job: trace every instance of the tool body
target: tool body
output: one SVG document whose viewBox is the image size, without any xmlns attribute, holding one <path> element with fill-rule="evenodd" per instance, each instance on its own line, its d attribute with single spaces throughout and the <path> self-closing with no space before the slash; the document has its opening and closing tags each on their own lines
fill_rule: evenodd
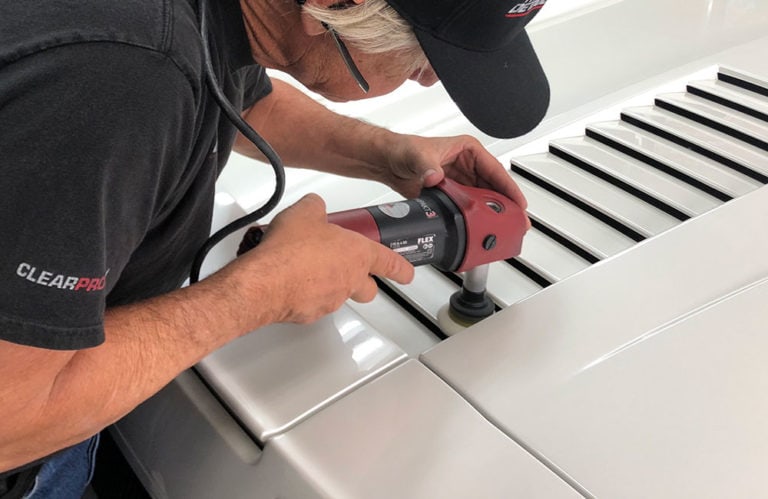
<svg viewBox="0 0 768 499">
<path fill-rule="evenodd" d="M 445 179 L 435 187 L 424 189 L 419 197 L 414 199 L 331 214 L 328 218 L 330 222 L 358 232 L 386 246 L 399 253 L 415 265 L 431 264 L 444 271 L 462 272 L 480 265 L 517 256 L 520 252 L 523 237 L 527 229 L 525 213 L 514 201 L 494 191 L 461 185 L 449 179 Z"/>
<path fill-rule="evenodd" d="M 495 191 L 462 185 L 447 178 L 435 187 L 424 189 L 418 198 L 328 214 L 329 222 L 357 232 L 398 252 L 414 265 L 431 264 L 443 271 L 462 272 L 484 264 L 517 256 L 520 252 L 523 237 L 527 229 L 526 216 L 523 210 L 512 200 Z M 258 244 L 263 234 L 263 227 L 255 227 L 248 232 L 240 247 L 239 254 Z"/>
<path fill-rule="evenodd" d="M 440 310 L 438 319 L 443 332 L 449 336 L 495 313 L 495 305 L 485 292 L 489 263 L 514 257 L 520 254 L 523 236 L 527 230 L 527 218 L 523 209 L 512 200 L 494 191 L 462 185 L 446 178 L 435 187 L 424 189 L 418 198 L 328 214 L 328 222 L 359 233 L 398 252 L 415 266 L 430 264 L 445 272 L 466 272 L 463 287 L 451 296 L 448 304 Z M 241 243 L 238 255 L 258 245 L 264 233 L 264 227 L 258 226 L 249 229 Z"/>
</svg>

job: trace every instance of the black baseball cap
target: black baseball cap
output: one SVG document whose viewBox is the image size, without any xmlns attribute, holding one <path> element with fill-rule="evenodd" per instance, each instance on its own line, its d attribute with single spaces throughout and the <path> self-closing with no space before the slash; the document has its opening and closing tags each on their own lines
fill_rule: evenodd
<svg viewBox="0 0 768 499">
<path fill-rule="evenodd" d="M 549 86 L 543 70 L 524 28 L 544 5 L 547 0 L 386 0 L 413 28 L 423 50 L 444 87 L 466 117 L 483 132 L 494 137 L 509 138 L 522 135 L 533 129 L 543 118 L 549 103 Z"/>
</svg>

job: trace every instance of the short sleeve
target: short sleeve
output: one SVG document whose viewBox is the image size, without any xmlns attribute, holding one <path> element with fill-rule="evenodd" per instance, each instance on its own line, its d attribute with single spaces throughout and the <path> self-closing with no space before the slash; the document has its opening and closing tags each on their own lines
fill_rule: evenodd
<svg viewBox="0 0 768 499">
<path fill-rule="evenodd" d="M 272 89 L 272 83 L 265 69 L 259 65 L 251 65 L 240 69 L 240 75 L 243 79 L 244 98 L 243 99 L 243 109 L 247 109 L 254 105 L 259 100 L 271 93 Z"/>
<path fill-rule="evenodd" d="M 103 321 L 105 300 L 162 203 L 159 186 L 173 182 L 174 168 L 186 163 L 194 118 L 195 92 L 186 76 L 163 54 L 142 47 L 109 42 L 91 42 L 50 48 L 0 67 L 0 225 L 3 237 L 0 255 L 0 339 L 33 346 L 56 349 L 79 349 L 98 345 L 104 340 Z"/>
</svg>

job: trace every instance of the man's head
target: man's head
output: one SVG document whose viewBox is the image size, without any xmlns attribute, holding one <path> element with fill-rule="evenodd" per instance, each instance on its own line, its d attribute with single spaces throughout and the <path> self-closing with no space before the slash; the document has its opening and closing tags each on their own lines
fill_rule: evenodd
<svg viewBox="0 0 768 499">
<path fill-rule="evenodd" d="M 406 65 L 411 78 L 431 85 L 435 73 L 466 117 L 482 131 L 497 137 L 513 137 L 529 132 L 542 118 L 549 103 L 549 90 L 546 78 L 524 28 L 547 0 L 349 0 L 338 2 L 331 0 L 309 0 L 304 6 L 305 13 L 334 31 L 351 46 L 366 54 L 397 53 L 397 65 Z"/>
<path fill-rule="evenodd" d="M 329 35 L 342 45 L 339 49 L 348 66 L 352 66 L 349 71 L 361 86 L 365 87 L 371 81 L 371 92 L 366 96 L 350 85 L 340 91 L 339 84 L 320 92 L 332 99 L 344 100 L 386 94 L 401 85 L 405 79 L 410 79 L 428 87 L 438 81 L 411 27 L 385 0 L 350 0 L 339 2 L 335 0 L 297 0 L 301 6 L 305 32 L 311 35 Z M 347 48 L 355 54 L 350 58 Z M 346 83 L 350 83 L 348 76 L 344 75 Z"/>
</svg>

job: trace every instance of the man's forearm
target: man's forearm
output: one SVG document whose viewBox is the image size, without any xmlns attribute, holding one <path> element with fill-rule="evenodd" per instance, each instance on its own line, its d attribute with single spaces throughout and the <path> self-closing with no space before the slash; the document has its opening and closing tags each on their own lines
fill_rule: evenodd
<svg viewBox="0 0 768 499">
<path fill-rule="evenodd" d="M 387 151 L 396 146 L 395 134 L 387 130 L 332 112 L 292 86 L 278 80 L 274 80 L 272 93 L 252 107 L 245 115 L 246 120 L 269 142 L 281 156 L 286 165 L 354 177 L 382 181 L 386 181 L 387 168 L 383 169 L 388 159 Z M 239 136 L 235 150 L 251 157 L 262 158 L 260 153 L 245 137 Z"/>
<path fill-rule="evenodd" d="M 258 102 L 245 114 L 246 118 L 278 152 L 286 165 L 312 169 L 345 176 L 378 181 L 388 185 L 405 197 L 416 197 L 424 186 L 434 186 L 446 176 L 463 184 L 495 189 L 525 206 L 524 197 L 499 161 L 475 138 L 469 135 L 429 138 L 406 134 L 400 134 L 334 113 L 298 90 L 283 82 L 275 81 L 273 92 Z M 258 150 L 245 137 L 239 136 L 236 145 L 238 152 L 257 158 L 263 159 Z"/>
<path fill-rule="evenodd" d="M 273 320 L 267 291 L 259 294 L 265 299 L 258 305 L 265 313 L 241 313 L 246 305 L 231 276 L 213 276 L 198 284 L 151 300 L 108 310 L 105 316 L 106 341 L 98 347 L 72 352 L 51 351 L 4 344 L 4 355 L 27 357 L 34 366 L 22 377 L 18 372 L 5 374 L 4 379 L 18 379 L 13 385 L 0 387 L 6 409 L 16 406 L 18 410 L 7 413 L 0 424 L 0 471 L 11 469 L 83 440 L 120 418 L 210 352 L 244 333 Z"/>
</svg>

